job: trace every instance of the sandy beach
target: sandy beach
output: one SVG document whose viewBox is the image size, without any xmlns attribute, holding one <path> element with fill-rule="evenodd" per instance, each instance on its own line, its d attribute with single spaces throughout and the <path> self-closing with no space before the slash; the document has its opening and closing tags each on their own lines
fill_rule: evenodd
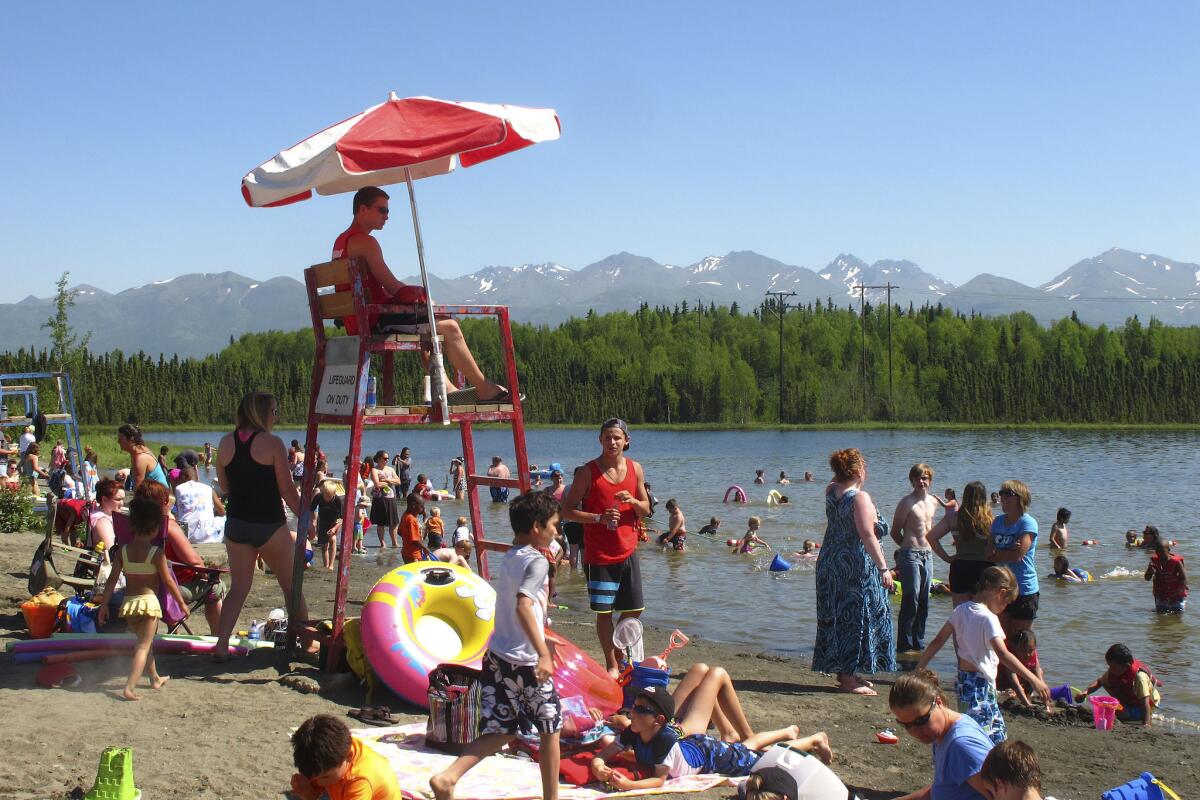
<svg viewBox="0 0 1200 800">
<path fill-rule="evenodd" d="M 363 692 L 344 677 L 322 673 L 316 666 L 269 650 L 219 665 L 199 656 L 159 656 L 160 672 L 173 678 L 161 693 L 144 688 L 142 702 L 128 703 L 116 698 L 129 669 L 126 657 L 79 664 L 83 684 L 75 690 L 39 688 L 34 681 L 34 665 L 14 665 L 6 655 L 0 673 L 0 716 L 7 728 L 8 756 L 0 766 L 0 795 L 9 798 L 66 798 L 76 787 L 91 788 L 101 749 L 116 745 L 133 747 L 136 782 L 146 797 L 242 798 L 282 796 L 292 770 L 288 731 L 316 712 L 344 715 L 347 709 L 363 705 Z M 832 678 L 813 672 L 799 661 L 694 638 L 691 644 L 671 658 L 676 675 L 697 661 L 724 666 L 731 674 L 751 722 L 759 730 L 797 723 L 803 732 L 827 730 L 836 753 L 832 769 L 865 800 L 896 797 L 924 786 L 931 776 L 929 749 L 902 733 L 898 746 L 875 743 L 874 732 L 896 725 L 885 704 L 889 675 L 874 676 L 882 696 L 864 699 L 834 692 Z M 1076 715 L 1062 714 L 1051 720 L 1009 713 L 1009 736 L 1029 742 L 1041 756 L 1047 793 L 1060 799 L 1091 798 L 1148 770 L 1185 796 L 1200 783 L 1196 736 L 1118 724 L 1113 732 L 1101 733 Z M 26 599 L 26 570 L 40 536 L 31 533 L 0 535 L 1 639 L 28 638 L 18 604 Z M 589 612 L 559 608 L 552 613 L 554 628 L 594 655 L 598 655 Z M 241 617 L 243 627 L 283 603 L 274 579 L 260 574 Z M 355 563 L 350 594 L 352 615 L 376 579 L 392 567 L 387 555 Z M 317 616 L 332 612 L 333 573 L 311 568 L 305 578 L 308 599 Z M 419 721 L 424 714 L 383 690 L 375 701 L 388 703 L 403 721 Z M 665 645 L 666 634 L 647 625 L 647 652 Z M 714 798 L 731 796 L 728 789 L 678 797 Z M 223 547 L 206 546 L 204 556 L 221 556 Z M 321 690 L 310 694 L 292 687 L 299 682 Z M 202 617 L 192 627 L 198 633 L 208 633 Z"/>
</svg>

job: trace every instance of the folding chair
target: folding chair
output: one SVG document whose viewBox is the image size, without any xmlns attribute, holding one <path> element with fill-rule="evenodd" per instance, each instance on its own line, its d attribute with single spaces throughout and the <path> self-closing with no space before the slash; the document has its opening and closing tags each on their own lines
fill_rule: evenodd
<svg viewBox="0 0 1200 800">
<path fill-rule="evenodd" d="M 30 566 L 28 576 L 28 588 L 32 596 L 48 586 L 57 589 L 65 585 L 69 586 L 77 595 L 93 589 L 96 576 L 105 556 L 90 549 L 73 547 L 60 541 L 56 524 L 58 504 L 51 500 L 44 539 L 35 551 Z"/>
<path fill-rule="evenodd" d="M 193 596 L 187 603 L 189 615 L 194 614 L 205 606 L 207 598 L 211 591 L 221 583 L 221 576 L 229 572 L 225 569 L 201 567 L 169 561 L 168 563 L 179 585 L 189 584 L 189 589 L 197 577 L 202 579 L 195 584 Z M 174 633 L 181 628 L 189 635 L 193 633 L 185 618 L 175 609 L 175 604 L 172 599 L 163 607 L 164 621 L 167 626 L 167 633 Z"/>
</svg>

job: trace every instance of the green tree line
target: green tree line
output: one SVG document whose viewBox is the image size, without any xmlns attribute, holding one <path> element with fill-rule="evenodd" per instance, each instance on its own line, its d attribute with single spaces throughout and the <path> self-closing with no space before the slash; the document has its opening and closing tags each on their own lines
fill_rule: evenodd
<svg viewBox="0 0 1200 800">
<path fill-rule="evenodd" d="M 660 307 L 585 316 L 556 326 L 513 324 L 514 343 L 527 420 L 543 423 L 588 423 L 613 414 L 648 423 L 833 423 L 878 420 L 984 423 L 1195 423 L 1200 421 L 1200 328 L 1182 328 L 1130 318 L 1123 327 L 1088 326 L 1071 317 L 1046 327 L 1024 313 L 995 317 L 969 315 L 940 307 L 868 306 L 864 315 L 826 300 L 787 309 L 783 320 L 783 408 L 779 408 L 779 319 L 769 303 L 743 314 L 737 307 Z M 239 398 L 249 389 L 275 392 L 284 422 L 302 423 L 307 409 L 314 342 L 311 330 L 243 335 L 218 354 L 187 359 L 84 352 L 73 362 L 78 414 L 84 423 L 114 424 L 132 418 L 144 423 L 227 425 Z M 462 326 L 484 372 L 501 380 L 504 363 L 494 321 L 466 319 Z M 421 391 L 420 361 L 414 354 L 396 355 L 397 403 L 416 401 Z M 0 355 L 0 371 L 52 370 L 52 354 L 22 350 Z"/>
</svg>

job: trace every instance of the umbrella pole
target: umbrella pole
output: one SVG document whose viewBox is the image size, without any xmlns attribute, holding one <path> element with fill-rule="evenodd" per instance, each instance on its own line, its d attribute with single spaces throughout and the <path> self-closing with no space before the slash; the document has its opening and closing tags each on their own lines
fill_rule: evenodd
<svg viewBox="0 0 1200 800">
<path fill-rule="evenodd" d="M 409 197 L 422 284 L 425 291 L 427 316 L 430 332 L 432 348 L 431 391 L 432 398 L 439 406 L 443 425 L 450 425 L 445 376 L 440 343 L 437 335 L 436 322 L 431 299 L 418 213 L 410 170 L 406 167 L 404 171 Z"/>
</svg>

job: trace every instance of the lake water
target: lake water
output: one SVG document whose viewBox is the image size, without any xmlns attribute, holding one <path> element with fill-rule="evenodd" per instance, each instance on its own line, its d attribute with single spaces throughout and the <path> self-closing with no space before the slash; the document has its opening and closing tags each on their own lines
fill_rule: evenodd
<svg viewBox="0 0 1200 800">
<path fill-rule="evenodd" d="M 888 521 L 899 499 L 909 491 L 906 475 L 911 464 L 924 460 L 934 467 L 937 492 L 978 479 L 992 492 L 1007 478 L 1024 479 L 1034 495 L 1030 512 L 1040 523 L 1037 557 L 1041 576 L 1052 570 L 1046 540 L 1058 506 L 1072 509 L 1069 561 L 1099 577 L 1094 584 L 1066 585 L 1043 579 L 1040 615 L 1035 625 L 1041 660 L 1050 686 L 1067 682 L 1082 688 L 1104 670 L 1103 652 L 1114 642 L 1123 642 L 1164 681 L 1162 712 L 1166 717 L 1200 722 L 1200 646 L 1194 609 L 1182 615 L 1156 616 L 1149 583 L 1142 579 L 1148 554 L 1124 548 L 1124 530 L 1152 524 L 1180 545 L 1175 549 L 1195 566 L 1200 490 L 1200 432 L 910 431 L 695 432 L 634 431 L 629 455 L 642 463 L 660 503 L 674 496 L 688 518 L 689 550 L 677 554 L 644 544 L 641 551 L 648 623 L 711 639 L 790 654 L 811 655 L 815 629 L 813 570 L 805 565 L 785 574 L 766 571 L 770 556 L 732 557 L 723 539 L 743 534 L 749 515 L 763 516 L 762 537 L 785 553 L 798 548 L 805 537 L 820 541 L 825 527 L 823 489 L 829 477 L 828 454 L 837 448 L 860 447 L 870 464 L 867 489 Z M 429 473 L 436 488 L 444 486 L 450 459 L 461 451 L 457 429 L 366 430 L 363 450 L 412 448 L 415 472 Z M 527 432 L 528 457 L 540 466 L 559 461 L 567 471 L 599 453 L 596 430 L 538 429 Z M 790 507 L 767 507 L 765 497 L 774 486 L 752 484 L 756 467 L 773 479 L 783 469 L 793 480 L 812 470 L 818 481 L 782 487 L 792 500 Z M 485 465 L 493 453 L 513 464 L 512 436 L 506 429 L 476 431 L 477 459 Z M 583 581 L 577 576 L 560 580 L 560 601 L 574 608 L 587 607 Z M 339 466 L 348 446 L 348 432 L 335 430 L 320 437 L 331 463 Z M 488 538 L 501 539 L 508 526 L 504 507 L 483 504 Z M 927 638 L 931 640 L 951 609 L 949 598 L 932 598 Z M 216 442 L 220 433 L 203 431 L 152 435 L 165 442 Z M 732 483 L 742 485 L 750 495 L 749 505 L 724 505 L 721 498 Z M 712 515 L 723 519 L 721 542 L 694 535 Z M 466 503 L 440 503 L 445 518 L 467 515 Z M 934 662 L 945 673 L 955 669 L 949 647 Z M 946 565 L 935 558 L 935 576 L 946 579 Z M 303 438 L 303 432 L 279 431 L 285 439 Z M 1080 547 L 1084 538 L 1100 539 L 1099 546 Z M 665 526 L 666 511 L 659 506 L 656 516 Z M 665 645 L 651 640 L 647 652 Z"/>
</svg>

